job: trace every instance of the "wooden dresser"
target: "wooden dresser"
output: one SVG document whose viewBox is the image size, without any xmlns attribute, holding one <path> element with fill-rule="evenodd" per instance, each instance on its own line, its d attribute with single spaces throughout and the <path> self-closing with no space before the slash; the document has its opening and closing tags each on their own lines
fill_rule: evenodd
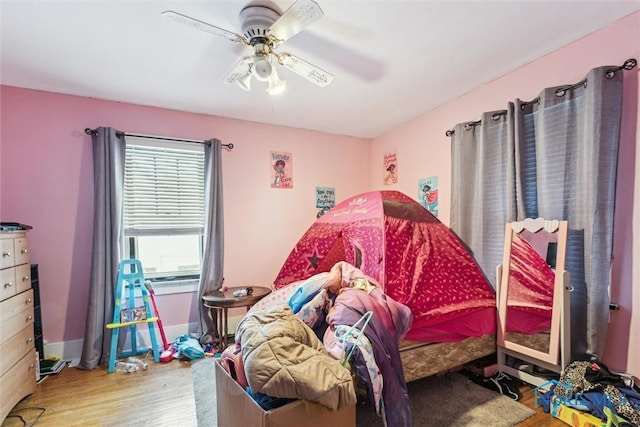
<svg viewBox="0 0 640 427">
<path fill-rule="evenodd" d="M 11 232 L 0 232 L 0 424 L 4 420 L 15 405 L 25 397 L 35 391 L 36 383 L 36 354 L 34 342 L 34 300 L 30 273 L 31 269 L 28 239 L 25 231 L 13 231 Z"/>
</svg>

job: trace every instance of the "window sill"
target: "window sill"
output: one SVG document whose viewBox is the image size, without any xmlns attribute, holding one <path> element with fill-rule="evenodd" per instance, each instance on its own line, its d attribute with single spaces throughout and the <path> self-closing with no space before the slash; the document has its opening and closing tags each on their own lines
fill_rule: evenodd
<svg viewBox="0 0 640 427">
<path fill-rule="evenodd" d="M 183 280 L 177 280 L 162 282 L 153 282 L 153 288 L 156 295 L 162 295 L 182 293 L 188 293 L 197 292 L 199 284 L 199 279 L 187 279 Z"/>
</svg>

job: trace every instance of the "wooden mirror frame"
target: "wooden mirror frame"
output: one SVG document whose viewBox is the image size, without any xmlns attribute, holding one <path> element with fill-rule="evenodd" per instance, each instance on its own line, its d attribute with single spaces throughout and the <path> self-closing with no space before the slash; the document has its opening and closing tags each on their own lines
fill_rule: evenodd
<svg viewBox="0 0 640 427">
<path fill-rule="evenodd" d="M 551 221 L 540 218 L 534 219 L 528 218 L 523 221 L 506 223 L 503 263 L 497 270 L 498 327 L 497 334 L 498 358 L 499 369 L 511 375 L 515 376 L 535 385 L 540 385 L 547 381 L 505 365 L 506 355 L 510 355 L 543 368 L 559 373 L 568 364 L 570 355 L 570 318 L 569 314 L 570 302 L 568 292 L 570 291 L 568 273 L 565 268 L 568 226 L 568 221 Z M 511 249 L 514 235 L 526 230 L 532 233 L 536 233 L 543 230 L 557 235 L 557 250 L 553 289 L 549 351 L 546 353 L 505 339 L 506 335 L 508 288 L 511 260 Z"/>
</svg>

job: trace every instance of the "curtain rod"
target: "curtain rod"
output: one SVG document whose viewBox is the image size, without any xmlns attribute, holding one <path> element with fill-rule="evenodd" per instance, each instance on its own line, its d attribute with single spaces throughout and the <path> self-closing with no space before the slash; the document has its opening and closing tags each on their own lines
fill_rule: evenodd
<svg viewBox="0 0 640 427">
<path fill-rule="evenodd" d="M 618 70 L 631 70 L 636 67 L 637 63 L 636 59 L 631 58 L 626 60 L 623 64 L 617 67 L 606 70 L 605 74 L 606 78 L 612 78 Z M 586 86 L 588 80 L 585 78 L 577 83 L 557 89 L 555 93 L 558 97 L 564 96 L 567 91 L 572 90 L 581 86 Z M 481 120 L 473 122 L 465 124 L 464 130 L 468 130 L 477 125 L 481 124 Z M 523 108 L 527 105 L 534 104 L 539 102 L 539 96 L 534 99 L 521 104 L 521 108 Z M 498 112 L 492 116 L 492 120 L 498 120 L 499 115 L 506 114 L 506 110 Z M 445 132 L 446 137 L 451 137 L 455 132 L 453 128 Z"/>
<path fill-rule="evenodd" d="M 148 135 L 137 134 L 131 133 L 121 132 L 116 132 L 118 136 L 122 135 L 127 136 L 140 138 L 162 140 L 166 140 L 179 142 L 196 143 L 210 145 L 209 141 L 186 139 L 167 137 Z M 93 135 L 97 133 L 96 129 L 85 128 L 85 133 L 89 135 Z M 231 143 L 227 144 L 221 144 L 222 146 L 231 150 L 234 148 L 234 144 Z"/>
</svg>

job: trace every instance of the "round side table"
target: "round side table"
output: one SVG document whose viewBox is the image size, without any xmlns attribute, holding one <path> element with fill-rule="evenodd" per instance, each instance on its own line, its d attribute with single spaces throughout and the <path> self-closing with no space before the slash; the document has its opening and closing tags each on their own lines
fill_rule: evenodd
<svg viewBox="0 0 640 427">
<path fill-rule="evenodd" d="M 248 287 L 239 287 L 229 288 L 225 291 L 220 290 L 209 293 L 202 296 L 203 305 L 211 310 L 216 310 L 217 314 L 216 319 L 216 325 L 218 333 L 220 337 L 220 351 L 224 350 L 227 346 L 228 330 L 228 308 L 235 308 L 246 307 L 247 311 L 256 303 L 271 292 L 271 289 L 264 287 L 252 286 L 253 291 L 251 295 L 233 297 L 233 291 L 244 289 Z"/>
</svg>

